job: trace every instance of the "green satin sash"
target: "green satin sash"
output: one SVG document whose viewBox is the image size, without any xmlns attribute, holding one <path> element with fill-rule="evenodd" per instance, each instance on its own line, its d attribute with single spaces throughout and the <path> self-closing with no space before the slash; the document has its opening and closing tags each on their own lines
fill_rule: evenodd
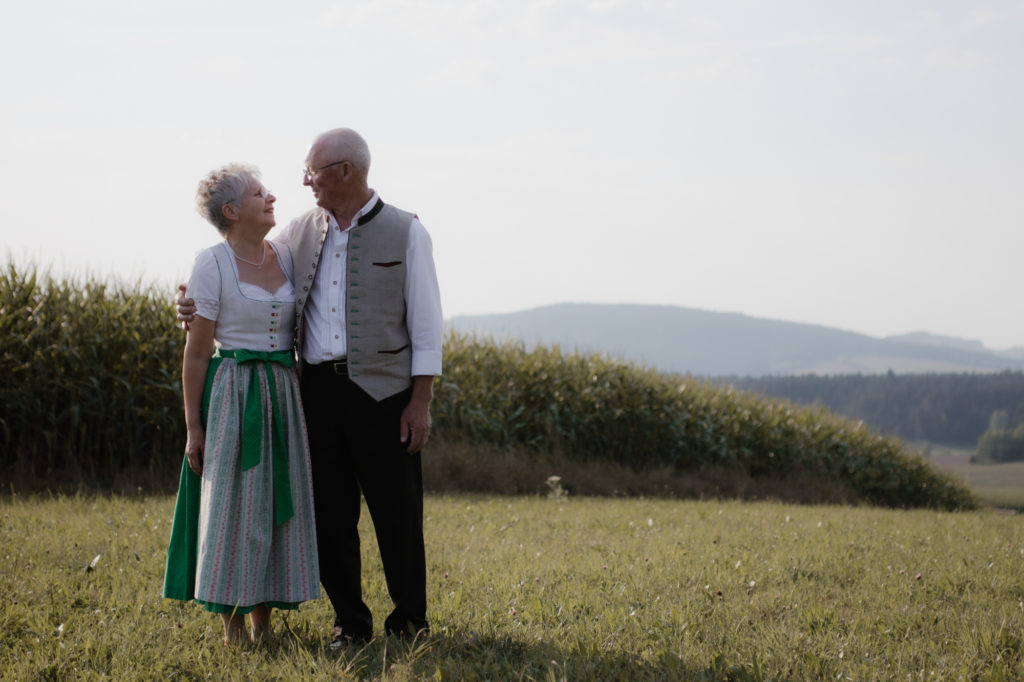
<svg viewBox="0 0 1024 682">
<path fill-rule="evenodd" d="M 240 365 L 258 363 L 262 364 L 272 405 L 271 444 L 273 475 L 274 513 L 276 525 L 282 525 L 294 515 L 290 489 L 286 441 L 274 377 L 270 364 L 274 363 L 287 367 L 294 367 L 295 360 L 292 351 L 253 351 L 241 349 L 235 350 L 217 349 L 213 357 L 231 357 Z M 263 413 L 258 374 L 258 369 L 254 366 L 247 392 L 243 417 L 241 444 L 241 467 L 244 472 L 260 463 L 263 436 Z"/>
</svg>

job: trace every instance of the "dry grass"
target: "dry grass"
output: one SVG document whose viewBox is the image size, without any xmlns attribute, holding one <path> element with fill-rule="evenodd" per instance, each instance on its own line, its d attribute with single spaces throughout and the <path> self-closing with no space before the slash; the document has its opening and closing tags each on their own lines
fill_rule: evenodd
<svg viewBox="0 0 1024 682">
<path fill-rule="evenodd" d="M 641 497 L 671 499 L 719 499 L 774 500 L 805 504 L 842 504 L 863 502 L 855 492 L 834 480 L 809 475 L 784 477 L 753 477 L 743 472 L 724 469 L 695 472 L 679 472 L 668 466 L 638 471 L 610 462 L 582 462 L 559 453 L 542 455 L 524 450 L 481 446 L 469 442 L 434 437 L 423 453 L 424 488 L 431 493 L 475 493 L 507 496 L 530 495 L 565 495 L 603 497 Z M 113 494 L 131 498 L 154 494 L 171 494 L 176 491 L 181 462 L 168 459 L 162 466 L 143 469 L 124 468 L 109 478 L 92 478 L 84 471 L 64 470 L 46 478 L 14 469 L 6 477 L 0 497 L 19 494 L 75 495 Z M 557 486 L 548 480 L 558 476 Z"/>
<path fill-rule="evenodd" d="M 425 488 L 433 492 L 465 492 L 508 495 L 534 494 L 557 495 L 559 490 L 570 495 L 609 497 L 642 497 L 680 499 L 770 499 L 799 503 L 853 503 L 861 501 L 856 492 L 833 479 L 797 474 L 785 477 L 753 477 L 744 472 L 721 468 L 716 470 L 681 472 L 669 466 L 637 471 L 611 462 L 582 462 L 559 453 L 539 454 L 518 450 L 481 446 L 467 442 L 436 439 L 430 443 L 423 458 Z M 558 477 L 557 485 L 549 480 L 554 476 Z"/>
</svg>

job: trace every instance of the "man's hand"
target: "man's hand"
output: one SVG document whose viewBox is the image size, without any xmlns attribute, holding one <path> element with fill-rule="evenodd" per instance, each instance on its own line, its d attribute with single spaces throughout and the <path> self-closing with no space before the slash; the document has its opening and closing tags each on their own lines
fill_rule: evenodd
<svg viewBox="0 0 1024 682">
<path fill-rule="evenodd" d="M 196 308 L 194 300 L 185 296 L 187 288 L 186 284 L 179 284 L 178 288 L 179 294 L 174 301 L 176 305 L 177 315 L 177 320 L 180 322 L 183 329 L 187 330 L 189 323 L 195 316 Z"/>
<path fill-rule="evenodd" d="M 400 422 L 401 442 L 408 443 L 407 452 L 412 454 L 420 451 L 426 443 L 430 433 L 431 421 L 428 404 L 411 401 L 403 411 Z"/>
<path fill-rule="evenodd" d="M 428 440 L 431 428 L 431 419 L 429 408 L 432 397 L 433 376 L 414 376 L 412 396 L 409 403 L 403 411 L 400 420 L 400 442 L 408 443 L 407 452 L 413 454 L 420 451 Z"/>
</svg>

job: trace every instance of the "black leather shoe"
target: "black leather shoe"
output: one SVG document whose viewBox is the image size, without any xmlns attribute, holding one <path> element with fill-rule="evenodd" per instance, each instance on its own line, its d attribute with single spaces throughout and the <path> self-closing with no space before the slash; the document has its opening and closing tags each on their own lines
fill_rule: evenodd
<svg viewBox="0 0 1024 682">
<path fill-rule="evenodd" d="M 345 632 L 340 626 L 334 626 L 332 640 L 329 645 L 329 649 L 336 650 L 346 646 L 356 645 L 359 646 L 369 643 L 372 638 L 372 634 L 362 633 L 355 633 Z"/>
<path fill-rule="evenodd" d="M 385 634 L 403 640 L 412 640 L 414 639 L 421 640 L 428 636 L 430 632 L 429 627 L 425 625 L 419 628 L 415 628 L 414 624 L 410 622 L 403 627 L 391 627 L 385 626 Z"/>
</svg>

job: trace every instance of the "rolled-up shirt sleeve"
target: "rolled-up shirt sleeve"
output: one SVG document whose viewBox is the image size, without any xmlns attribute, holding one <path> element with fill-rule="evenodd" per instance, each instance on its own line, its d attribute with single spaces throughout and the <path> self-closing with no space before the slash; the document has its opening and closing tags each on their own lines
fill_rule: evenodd
<svg viewBox="0 0 1024 682">
<path fill-rule="evenodd" d="M 407 271 L 404 292 L 406 303 L 406 322 L 412 349 L 412 359 L 411 376 L 442 375 L 442 363 L 443 322 L 440 295 L 433 255 L 432 241 L 427 231 L 418 219 L 414 218 L 410 227 L 410 235 L 407 248 Z"/>
</svg>

